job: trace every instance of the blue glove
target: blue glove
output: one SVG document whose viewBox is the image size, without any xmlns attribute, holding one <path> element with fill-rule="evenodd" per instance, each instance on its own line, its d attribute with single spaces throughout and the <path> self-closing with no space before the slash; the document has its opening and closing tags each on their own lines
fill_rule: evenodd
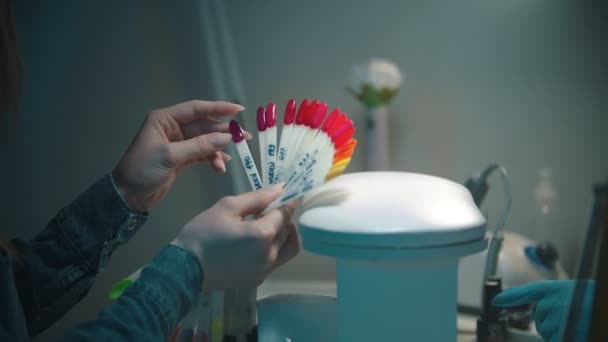
<svg viewBox="0 0 608 342">
<path fill-rule="evenodd" d="M 570 280 L 564 281 L 542 281 L 528 284 L 506 290 L 495 297 L 492 302 L 493 305 L 501 307 L 509 307 L 530 304 L 536 304 L 534 316 L 537 330 L 542 337 L 547 341 L 552 342 L 559 342 L 567 317 L 571 300 L 575 285 L 575 281 Z M 594 287 L 595 285 L 593 281 L 585 281 L 585 291 L 576 331 L 576 341 L 586 341 L 593 300 Z"/>
</svg>

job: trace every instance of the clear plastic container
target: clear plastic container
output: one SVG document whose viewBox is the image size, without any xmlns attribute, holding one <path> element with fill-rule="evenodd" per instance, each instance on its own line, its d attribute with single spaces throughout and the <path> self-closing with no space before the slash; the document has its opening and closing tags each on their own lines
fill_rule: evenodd
<svg viewBox="0 0 608 342">
<path fill-rule="evenodd" d="M 224 291 L 224 313 L 223 330 L 224 334 L 222 342 L 257 342 L 257 327 L 256 323 L 257 319 L 256 315 L 257 305 L 257 289 L 232 289 Z"/>
<path fill-rule="evenodd" d="M 211 342 L 212 309 L 211 300 L 211 295 L 209 294 L 202 293 L 197 300 L 192 309 L 175 328 L 168 340 L 170 342 Z"/>
</svg>

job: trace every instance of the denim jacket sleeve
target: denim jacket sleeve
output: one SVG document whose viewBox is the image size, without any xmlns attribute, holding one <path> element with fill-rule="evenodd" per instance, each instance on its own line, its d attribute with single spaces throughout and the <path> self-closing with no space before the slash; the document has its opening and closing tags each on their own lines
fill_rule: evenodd
<svg viewBox="0 0 608 342">
<path fill-rule="evenodd" d="M 139 279 L 126 290 L 116 303 L 101 312 L 96 320 L 86 322 L 66 332 L 61 341 L 160 341 L 167 341 L 168 337 L 179 321 L 190 309 L 201 290 L 203 275 L 199 262 L 194 255 L 190 252 L 175 246 L 169 245 L 163 249 L 142 271 Z"/>
<path fill-rule="evenodd" d="M 129 240 L 146 220 L 147 216 L 132 213 L 118 192 L 110 175 L 105 175 L 69 205 L 63 208 L 48 224 L 45 229 L 28 242 L 19 238 L 12 241 L 22 257 L 23 263 L 15 264 L 14 273 L 15 283 L 26 320 L 30 336 L 35 336 L 60 318 L 89 292 L 95 277 L 106 265 L 115 249 Z"/>
</svg>

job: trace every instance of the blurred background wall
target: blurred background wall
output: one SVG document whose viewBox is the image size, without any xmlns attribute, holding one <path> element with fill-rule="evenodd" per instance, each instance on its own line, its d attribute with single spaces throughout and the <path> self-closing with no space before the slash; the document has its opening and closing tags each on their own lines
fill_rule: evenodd
<svg viewBox="0 0 608 342">
<path fill-rule="evenodd" d="M 552 0 L 376 1 L 329 1 L 313 0 L 304 2 L 273 1 L 257 2 L 228 1 L 229 11 L 240 57 L 240 65 L 250 103 L 256 104 L 274 100 L 286 102 L 289 97 L 322 98 L 330 104 L 339 106 L 354 117 L 360 137 L 363 132 L 363 107 L 345 91 L 352 62 L 364 62 L 371 57 L 382 57 L 395 61 L 406 74 L 405 85 L 391 107 L 391 126 L 392 168 L 396 170 L 430 173 L 462 182 L 471 174 L 495 161 L 504 164 L 510 172 L 514 203 L 506 227 L 535 239 L 551 239 L 558 246 L 568 270 L 573 270 L 591 199 L 591 183 L 608 175 L 608 161 L 603 157 L 608 146 L 606 96 L 601 90 L 606 79 L 602 59 L 606 54 L 599 24 L 600 12 L 588 4 Z M 537 236 L 534 230 L 535 216 L 533 197 L 539 168 L 551 167 L 559 198 L 551 236 Z M 333 264 L 303 253 L 301 257 L 278 273 L 275 277 L 332 277 Z M 491 224 L 497 219 L 503 204 L 500 183 L 496 177 L 485 203 Z M 361 170 L 363 148 L 358 148 L 348 172 Z"/>
<path fill-rule="evenodd" d="M 380 56 L 397 62 L 406 75 L 405 85 L 391 107 L 392 169 L 429 173 L 460 181 L 495 160 L 505 165 L 511 174 L 514 202 L 507 228 L 537 239 L 550 238 L 557 244 L 567 270 L 573 271 L 591 200 L 591 184 L 607 175 L 608 120 L 602 62 L 606 60 L 600 21 L 580 5 L 551 0 L 322 1 L 227 1 L 227 22 L 233 34 L 250 115 L 256 106 L 274 100 L 282 108 L 289 98 L 317 97 L 348 112 L 361 125 L 364 109 L 345 91 L 351 64 Z M 113 1 L 96 2 L 16 0 L 25 72 L 25 87 L 16 148 L 7 152 L 2 172 L 7 180 L 1 197 L 3 230 L 8 235 L 32 236 L 63 206 L 115 165 L 149 110 L 194 98 L 215 99 L 214 85 L 209 79 L 209 61 L 200 1 Z M 105 296 L 111 284 L 149 260 L 190 218 L 222 196 L 232 192 L 229 176 L 216 176 L 205 166 L 188 169 L 132 242 L 117 252 L 88 297 L 38 340 L 57 338 L 64 329 L 82 320 L 92 319 L 108 301 Z M 551 236 L 537 236 L 534 230 L 533 190 L 539 167 L 551 167 L 559 198 Z M 304 252 L 298 258 L 272 275 L 278 279 L 334 279 L 333 262 Z M 503 202 L 495 179 L 485 206 L 491 221 L 496 217 Z M 360 148 L 348 172 L 362 170 Z"/>
</svg>

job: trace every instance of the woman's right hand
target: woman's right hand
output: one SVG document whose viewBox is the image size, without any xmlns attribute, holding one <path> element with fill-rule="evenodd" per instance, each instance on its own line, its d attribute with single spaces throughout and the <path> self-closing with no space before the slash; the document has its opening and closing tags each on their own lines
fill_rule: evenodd
<svg viewBox="0 0 608 342">
<path fill-rule="evenodd" d="M 209 209 L 201 213 L 187 224 L 171 244 L 190 250 L 198 259 L 203 270 L 203 289 L 208 290 L 219 290 L 231 288 L 249 288 L 259 286 L 269 273 L 295 256 L 299 251 L 299 237 L 292 221 L 294 206 L 288 205 L 270 211 L 266 215 L 245 221 L 246 216 L 258 214 L 282 193 L 281 187 L 277 186 L 235 196 L 224 197 Z"/>
</svg>

